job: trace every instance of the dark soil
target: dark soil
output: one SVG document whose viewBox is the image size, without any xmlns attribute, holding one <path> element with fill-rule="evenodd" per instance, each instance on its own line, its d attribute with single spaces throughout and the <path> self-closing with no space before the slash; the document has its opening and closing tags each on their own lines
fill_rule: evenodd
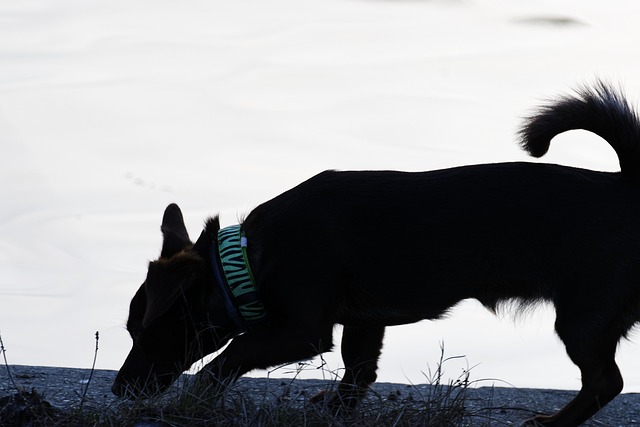
<svg viewBox="0 0 640 427">
<path fill-rule="evenodd" d="M 77 411 L 81 408 L 101 408 L 112 407 L 120 403 L 109 391 L 116 372 L 108 370 L 95 370 L 87 390 L 90 371 L 85 369 L 42 367 L 13 365 L 8 367 L 11 374 L 11 379 L 4 366 L 0 371 L 0 425 L 30 425 L 34 417 L 52 420 L 49 425 L 55 425 L 61 414 L 70 411 Z M 559 409 L 575 395 L 575 391 L 486 387 L 468 388 L 464 404 L 469 414 L 466 425 L 515 425 L 537 413 L 551 413 Z M 236 387 L 247 395 L 262 399 L 267 395 L 280 399 L 284 396 L 305 399 L 319 391 L 333 387 L 335 382 L 319 380 L 290 380 L 242 378 Z M 640 394 L 624 394 L 619 396 L 585 425 L 590 426 L 626 426 L 640 424 Z M 391 401 L 408 402 L 421 400 L 433 392 L 433 386 L 420 384 L 415 385 L 375 383 L 370 394 L 374 398 Z"/>
</svg>

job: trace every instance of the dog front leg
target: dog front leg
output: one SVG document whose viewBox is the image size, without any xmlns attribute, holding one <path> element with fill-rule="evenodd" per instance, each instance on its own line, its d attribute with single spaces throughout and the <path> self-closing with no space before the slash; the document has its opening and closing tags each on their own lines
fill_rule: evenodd
<svg viewBox="0 0 640 427">
<path fill-rule="evenodd" d="M 331 349 L 332 345 L 332 327 L 319 331 L 301 326 L 294 328 L 277 327 L 279 325 L 266 325 L 266 326 L 252 330 L 233 339 L 226 349 L 196 375 L 196 380 L 206 379 L 221 387 L 227 386 L 244 374 L 255 369 L 265 369 L 269 367 L 310 358 Z"/>
<path fill-rule="evenodd" d="M 325 402 L 336 411 L 342 408 L 353 409 L 367 392 L 369 387 L 376 379 L 377 364 L 381 351 L 384 334 L 384 326 L 375 326 L 364 328 L 344 325 L 341 347 L 341 352 L 345 368 L 345 372 L 336 392 L 321 392 L 312 398 L 312 402 Z"/>
<path fill-rule="evenodd" d="M 338 387 L 337 403 L 348 408 L 353 408 L 366 393 L 369 387 L 377 378 L 377 363 L 381 352 L 385 326 L 364 328 L 349 326 L 344 326 L 341 347 L 341 352 L 345 368 L 345 373 Z"/>
</svg>

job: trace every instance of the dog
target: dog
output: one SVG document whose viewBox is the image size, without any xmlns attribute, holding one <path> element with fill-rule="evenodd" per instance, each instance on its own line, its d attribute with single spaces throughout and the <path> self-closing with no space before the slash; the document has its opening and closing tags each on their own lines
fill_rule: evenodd
<svg viewBox="0 0 640 427">
<path fill-rule="evenodd" d="M 525 420 L 525 425 L 574 426 L 584 422 L 621 392 L 624 383 L 614 358 L 618 342 L 640 318 L 640 119 L 620 90 L 600 80 L 542 106 L 526 119 L 518 137 L 523 148 L 537 158 L 547 153 L 552 137 L 572 129 L 585 129 L 605 139 L 617 153 L 621 172 L 601 172 L 552 164 L 521 162 L 476 165 L 424 172 L 374 171 L 325 171 L 255 208 L 240 225 L 220 229 L 218 216 L 209 219 L 195 244 L 190 240 L 180 209 L 173 203 L 166 208 L 162 222 L 163 243 L 159 259 L 150 263 L 145 281 L 132 298 L 127 327 L 134 344 L 111 388 L 116 395 L 134 397 L 164 392 L 191 363 L 230 344 L 196 376 L 226 385 L 249 371 L 307 359 L 331 349 L 334 324 L 344 324 L 341 349 L 345 372 L 330 402 L 337 407 L 354 408 L 375 380 L 385 327 L 439 318 L 462 299 L 474 298 L 494 312 L 504 301 L 520 310 L 543 300 L 555 305 L 555 331 L 565 345 L 568 355 L 581 371 L 582 387 L 573 400 L 557 413 Z"/>
</svg>

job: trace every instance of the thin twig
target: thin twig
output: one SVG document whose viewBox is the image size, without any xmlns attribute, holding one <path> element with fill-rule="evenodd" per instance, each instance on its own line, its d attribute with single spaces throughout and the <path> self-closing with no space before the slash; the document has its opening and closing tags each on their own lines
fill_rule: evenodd
<svg viewBox="0 0 640 427">
<path fill-rule="evenodd" d="M 80 413 L 82 414 L 85 401 L 88 390 L 94 373 L 97 357 L 99 345 L 99 331 L 96 331 L 95 336 L 95 343 L 96 341 L 95 347 L 93 363 L 90 372 L 89 377 L 86 384 L 81 398 L 80 405 Z"/>
<path fill-rule="evenodd" d="M 11 372 L 6 355 L 6 349 L 5 349 L 1 334 L 0 335 L 0 352 L 2 353 L 5 367 L 7 371 L 8 377 L 13 387 L 17 392 L 22 401 L 26 406 L 29 413 L 33 414 L 34 412 L 28 400 L 24 395 L 21 390 L 16 383 Z"/>
<path fill-rule="evenodd" d="M 8 377 L 11 383 L 16 390 L 21 394 L 20 390 L 15 382 L 9 367 L 8 361 L 6 355 L 6 350 L 3 343 L 1 333 L 0 335 L 0 352 L 2 353 L 4 361 L 4 364 L 7 371 Z"/>
</svg>

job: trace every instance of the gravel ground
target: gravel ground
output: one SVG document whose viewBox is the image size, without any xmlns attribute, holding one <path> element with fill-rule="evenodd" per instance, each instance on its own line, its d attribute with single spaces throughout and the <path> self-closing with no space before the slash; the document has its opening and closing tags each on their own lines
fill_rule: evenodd
<svg viewBox="0 0 640 427">
<path fill-rule="evenodd" d="M 469 411 L 478 415 L 469 419 L 469 425 L 491 425 L 499 426 L 516 425 L 538 412 L 547 413 L 554 412 L 571 399 L 575 392 L 537 389 L 522 389 L 498 387 L 468 388 L 466 406 Z M 90 371 L 85 369 L 61 368 L 11 365 L 8 368 L 16 385 L 26 391 L 36 390 L 43 398 L 54 406 L 63 410 L 78 406 L 90 376 Z M 309 396 L 332 386 L 333 382 L 318 380 L 291 380 L 242 378 L 236 387 L 262 399 L 266 394 L 272 396 Z M 619 396 L 585 425 L 590 426 L 626 426 L 640 424 L 640 394 L 624 394 Z M 117 399 L 110 393 L 110 386 L 117 372 L 108 370 L 95 370 L 85 400 L 87 406 L 113 405 Z M 372 397 L 393 400 L 418 399 L 433 390 L 431 385 L 414 385 L 383 383 L 375 383 L 370 394 Z M 0 399 L 15 393 L 15 388 L 4 367 L 0 371 Z"/>
</svg>

